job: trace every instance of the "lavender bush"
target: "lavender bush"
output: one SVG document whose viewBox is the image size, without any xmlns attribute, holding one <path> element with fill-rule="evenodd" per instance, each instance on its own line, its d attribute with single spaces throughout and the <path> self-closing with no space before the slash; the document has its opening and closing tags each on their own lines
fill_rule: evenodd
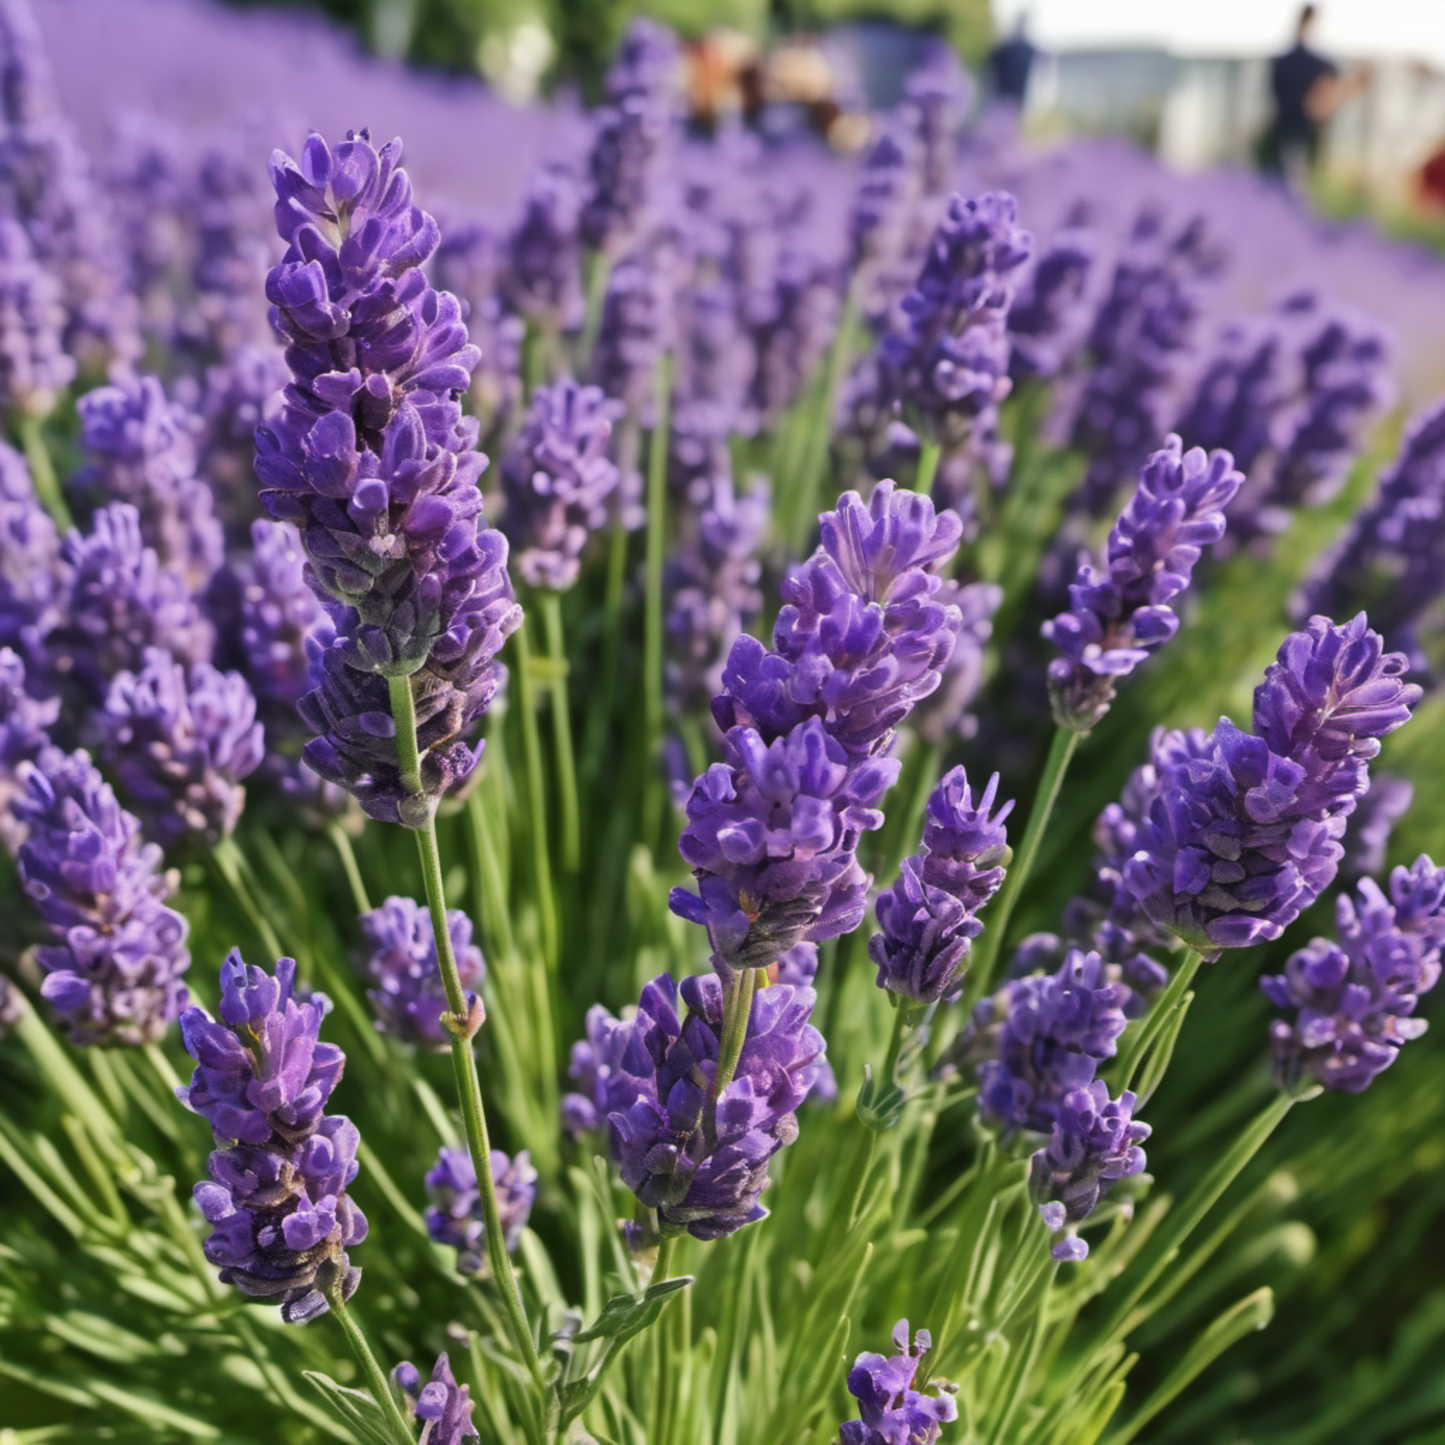
<svg viewBox="0 0 1445 1445">
<path fill-rule="evenodd" d="M 222 68 L 208 126 L 134 113 L 107 138 L 66 118 L 67 41 L 44 10 L 0 0 L 0 868 L 12 881 L 0 930 L 0 1168 L 8 1214 L 0 1262 L 0 1418 L 8 1438 L 561 1445 L 1233 1442 L 1410 1445 L 1438 1434 L 1439 1269 L 1427 1245 L 1445 1205 L 1429 1021 L 1445 938 L 1445 787 L 1440 775 L 1445 456 L 1433 295 L 1445 264 L 1318 221 L 1243 176 L 1176 177 L 1112 142 L 1032 150 L 988 113 L 969 126 L 969 80 L 940 41 L 856 158 L 729 126 L 707 138 L 681 125 L 679 42 L 649 21 L 629 25 L 593 112 L 503 111 L 493 98 L 362 62 L 297 17 L 174 10 L 188 54 L 223 48 L 281 120 L 226 118 Z M 1375 423 L 1397 395 L 1410 419 L 1395 460 Z M 401 100 L 406 143 L 365 125 Z"/>
</svg>

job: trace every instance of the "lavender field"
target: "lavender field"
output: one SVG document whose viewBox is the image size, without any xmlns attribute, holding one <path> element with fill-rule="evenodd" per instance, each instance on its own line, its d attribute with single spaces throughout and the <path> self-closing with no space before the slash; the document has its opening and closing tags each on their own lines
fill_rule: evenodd
<svg viewBox="0 0 1445 1445">
<path fill-rule="evenodd" d="M 401 69 L 306 15 L 153 0 L 146 17 L 94 0 L 0 0 L 0 1139 L 0 1443 L 79 1440 L 557 1445 L 1445 1445 L 1445 1102 L 1431 1014 L 1445 920 L 1445 256 L 1317 215 L 1280 185 L 1241 171 L 1178 175 L 1120 139 L 1030 143 L 940 41 L 922 46 L 899 107 L 870 116 L 861 148 L 688 120 L 678 38 L 633 20 L 590 108 L 570 95 L 514 109 L 473 81 Z"/>
</svg>

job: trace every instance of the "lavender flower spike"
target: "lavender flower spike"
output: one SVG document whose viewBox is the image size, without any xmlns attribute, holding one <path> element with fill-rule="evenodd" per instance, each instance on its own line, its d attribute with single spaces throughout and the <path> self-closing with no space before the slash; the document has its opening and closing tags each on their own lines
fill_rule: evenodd
<svg viewBox="0 0 1445 1445">
<path fill-rule="evenodd" d="M 881 894 L 875 906 L 880 929 L 869 941 L 870 956 L 878 968 L 877 985 L 921 1004 L 956 998 L 971 942 L 984 928 L 975 915 L 1002 884 L 1008 851 L 1003 821 L 1014 807 L 1010 799 L 990 817 L 999 779 L 995 773 L 975 808 L 964 769 L 958 766 L 945 776 L 929 797 L 923 852 L 904 860 L 897 885 Z"/>
<path fill-rule="evenodd" d="M 502 528 L 510 541 L 518 570 L 530 585 L 561 591 L 573 585 L 579 572 L 581 554 L 591 532 L 605 523 L 608 499 L 618 483 L 618 469 L 607 453 L 613 424 L 624 409 L 597 389 L 566 379 L 534 391 L 524 426 L 505 454 L 501 468 L 506 507 Z"/>
<path fill-rule="evenodd" d="M 1143 466 L 1137 490 L 1108 536 L 1106 572 L 1084 562 L 1069 590 L 1073 608 L 1044 625 L 1044 633 L 1066 654 L 1049 666 L 1049 690 L 1054 718 L 1060 727 L 1086 732 L 1100 721 L 1112 701 L 1118 681 L 1176 633 L 1179 618 L 1167 604 L 1187 587 L 1203 547 L 1220 539 L 1225 529 L 1224 509 L 1244 481 L 1227 452 L 1183 451 L 1179 437 L 1171 435 Z"/>
<path fill-rule="evenodd" d="M 1277 1080 L 1282 1088 L 1293 1088 L 1304 1077 L 1336 1091 L 1360 1092 L 1394 1060 L 1404 1042 L 1425 1032 L 1427 1022 L 1413 1017 L 1420 996 L 1438 983 L 1445 940 L 1445 872 L 1423 855 L 1410 867 L 1397 867 L 1390 875 L 1388 896 L 1369 878 L 1359 884 L 1358 902 L 1343 893 L 1337 903 L 1337 942 L 1318 938 L 1289 958 L 1283 975 L 1263 978 L 1260 986 L 1273 1003 L 1296 1016 L 1273 1024 Z"/>
<path fill-rule="evenodd" d="M 78 1043 L 134 1046 L 158 1041 L 188 1000 L 181 978 L 189 966 L 186 919 L 163 904 L 171 889 L 160 870 L 160 849 L 142 842 L 136 819 L 118 806 L 114 794 L 83 750 L 67 755 L 46 746 L 34 762 L 21 763 L 18 778 L 26 792 L 12 804 L 15 818 L 26 834 L 17 859 L 20 883 L 57 941 L 38 950 L 38 960 L 47 975 L 40 990 Z"/>
<path fill-rule="evenodd" d="M 1137 1097 L 1126 1089 L 1117 1100 L 1111 1100 L 1105 1083 L 1098 1080 L 1068 1093 L 1063 1100 L 1048 1145 L 1031 1156 L 1029 1189 L 1045 1223 L 1057 1236 L 1050 1250 L 1054 1259 L 1074 1262 L 1086 1258 L 1090 1249 L 1072 1229 L 1090 1215 L 1101 1199 L 1119 1179 L 1143 1172 L 1147 1161 L 1140 1145 L 1151 1133 L 1149 1126 L 1131 1118 Z"/>
<path fill-rule="evenodd" d="M 1185 749 L 1160 771 L 1159 790 L 1138 833 L 1139 847 L 1124 869 L 1124 882 L 1153 922 L 1206 954 L 1274 938 L 1331 883 L 1342 855 L 1341 838 L 1349 815 L 1368 787 L 1367 761 L 1379 751 L 1381 737 L 1405 723 L 1422 691 L 1401 679 L 1409 664 L 1403 654 L 1386 652 L 1362 615 L 1341 627 L 1321 617 L 1287 638 L 1255 696 L 1255 737 L 1243 733 L 1223 718 L 1204 749 Z"/>
<path fill-rule="evenodd" d="M 49 743 L 48 730 L 56 723 L 60 710 L 59 698 L 37 699 L 26 690 L 26 669 L 20 656 L 9 647 L 0 647 L 0 844 L 14 857 L 25 837 L 25 829 L 13 812 L 11 804 L 24 794 L 19 772 L 22 764 L 35 761 Z"/>
<path fill-rule="evenodd" d="M 767 1215 L 757 1200 L 768 1183 L 768 1160 L 798 1135 L 795 1111 L 806 1098 L 821 1066 L 824 1040 L 808 1022 L 816 999 L 812 990 L 779 985 L 755 992 L 735 1077 L 714 1097 L 723 1026 L 723 989 L 716 975 L 688 977 L 680 987 L 664 974 L 645 986 L 621 1066 L 634 1081 L 633 1102 L 608 1114 L 612 1151 L 624 1180 L 644 1205 L 656 1210 L 663 1233 L 689 1232 L 698 1239 L 721 1238 Z M 679 1016 L 679 997 L 687 1012 Z"/>
<path fill-rule="evenodd" d="M 471 1400 L 469 1386 L 457 1386 L 446 1352 L 438 1356 L 429 1384 L 422 1385 L 420 1372 L 410 1362 L 404 1362 L 393 1371 L 393 1379 L 412 1403 L 413 1416 L 424 1423 L 417 1445 L 460 1445 L 465 1438 L 477 1438 L 478 1432 L 470 1419 L 475 1403 Z"/>
<path fill-rule="evenodd" d="M 279 153 L 272 163 L 277 226 L 289 249 L 266 283 L 293 376 L 278 418 L 257 428 L 257 471 L 271 516 L 298 524 L 308 561 L 308 581 L 333 605 L 337 636 L 322 656 L 302 713 L 320 735 L 307 747 L 306 759 L 321 777 L 352 789 L 372 817 L 424 827 L 446 789 L 470 773 L 478 753 L 462 739 L 500 685 L 494 656 L 521 619 L 506 574 L 506 541 L 482 519 L 477 480 L 485 461 L 475 450 L 477 423 L 462 416 L 459 401 L 480 356 L 468 341 L 457 298 L 431 290 L 419 268 L 437 245 L 437 224 L 413 204 L 398 141 L 376 151 L 363 131 L 332 149 L 313 134 L 298 165 Z M 387 678 L 408 678 L 420 729 L 419 791 L 401 774 Z"/>
<path fill-rule="evenodd" d="M 219 1148 L 209 1158 L 211 1181 L 197 1184 L 194 1197 L 213 1230 L 203 1247 L 208 1261 L 221 1267 L 221 1282 L 235 1284 L 244 1294 L 280 1305 L 284 1322 L 301 1324 L 328 1310 L 332 1291 L 349 1300 L 359 1282 L 361 1270 L 351 1266 L 345 1250 L 366 1238 L 367 1222 L 344 1192 L 357 1173 L 358 1131 L 348 1118 L 323 1112 L 346 1062 L 339 1047 L 318 1040 L 324 1009 L 320 1003 L 294 1001 L 295 961 L 278 959 L 274 976 L 248 965 L 234 949 L 222 966 L 219 1022 L 194 1007 L 180 1018 L 183 1041 L 197 1064 L 190 1087 L 178 1091 L 183 1103 L 209 1121 Z"/>
<path fill-rule="evenodd" d="M 440 977 L 435 938 L 429 912 L 407 897 L 391 896 L 379 907 L 361 915 L 358 921 L 368 949 L 363 967 L 373 986 L 368 992 L 381 1030 L 418 1047 L 440 1051 L 448 1049 L 451 1039 L 439 1020 L 450 1010 Z M 461 910 L 447 910 L 447 924 L 462 987 L 475 993 L 486 974 L 481 951 L 472 943 L 470 919 Z"/>
<path fill-rule="evenodd" d="M 859 1402 L 860 1418 L 842 1424 L 838 1445 L 933 1445 L 939 1438 L 941 1425 L 957 1419 L 957 1406 L 951 1394 L 929 1395 L 911 1388 L 920 1363 L 932 1346 L 930 1332 L 917 1330 L 910 1348 L 908 1320 L 899 1320 L 891 1335 L 897 1354 L 890 1358 L 869 1351 L 859 1355 L 847 1379 L 848 1390 Z"/>
<path fill-rule="evenodd" d="M 204 661 L 187 669 L 163 648 L 148 648 L 139 673 L 121 672 L 111 683 L 103 724 L 103 754 L 125 795 L 140 816 L 148 835 L 168 851 L 180 847 L 209 849 L 234 830 L 244 805 L 245 790 L 240 781 L 254 771 L 264 758 L 263 729 L 256 719 L 256 700 L 244 678 L 236 673 L 221 673 Z"/>
<path fill-rule="evenodd" d="M 480 1188 L 468 1150 L 441 1148 L 435 1166 L 426 1175 L 425 1184 L 431 1202 L 424 1217 L 432 1240 L 457 1249 L 457 1270 L 464 1275 L 474 1275 L 483 1271 L 485 1256 L 485 1229 Z M 495 1183 L 504 1242 L 509 1253 L 515 1250 L 535 1201 L 538 1176 L 525 1149 L 512 1160 L 503 1151 L 493 1150 L 490 1155 L 491 1170 Z"/>
</svg>

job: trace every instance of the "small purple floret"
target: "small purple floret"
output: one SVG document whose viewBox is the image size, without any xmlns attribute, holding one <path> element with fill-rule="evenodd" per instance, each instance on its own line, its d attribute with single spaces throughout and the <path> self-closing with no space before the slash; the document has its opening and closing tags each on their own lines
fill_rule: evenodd
<svg viewBox="0 0 1445 1445">
<path fill-rule="evenodd" d="M 891 1335 L 896 1355 L 890 1358 L 868 1351 L 858 1356 L 847 1378 L 848 1389 L 858 1402 L 861 1418 L 845 1422 L 840 1428 L 840 1445 L 933 1445 L 939 1438 L 941 1425 L 957 1419 L 957 1406 L 951 1394 L 929 1395 L 911 1388 L 921 1361 L 933 1345 L 927 1330 L 917 1330 L 910 1347 L 908 1320 L 899 1320 Z"/>
<path fill-rule="evenodd" d="M 431 1202 L 424 1215 L 432 1240 L 457 1249 L 457 1271 L 471 1276 L 483 1270 L 486 1246 L 481 1191 L 468 1150 L 443 1148 L 424 1182 Z M 492 1150 L 490 1160 L 506 1251 L 513 1253 L 535 1202 L 538 1175 L 524 1149 L 513 1160 L 500 1150 Z"/>
</svg>

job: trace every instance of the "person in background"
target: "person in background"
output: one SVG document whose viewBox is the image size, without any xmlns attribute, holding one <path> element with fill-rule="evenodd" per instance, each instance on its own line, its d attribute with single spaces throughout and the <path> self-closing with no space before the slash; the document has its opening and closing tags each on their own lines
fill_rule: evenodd
<svg viewBox="0 0 1445 1445">
<path fill-rule="evenodd" d="M 1019 15 L 1013 35 L 994 46 L 987 59 L 986 66 L 990 91 L 995 98 L 1012 102 L 1022 108 L 1026 96 L 1030 72 L 1039 51 L 1027 38 L 1028 13 L 1024 12 Z"/>
<path fill-rule="evenodd" d="M 1302 185 L 1317 160 L 1323 125 L 1342 104 L 1369 84 L 1369 71 L 1363 67 L 1342 76 L 1337 64 L 1310 47 L 1309 40 L 1317 14 L 1316 5 L 1306 4 L 1300 12 L 1295 43 L 1291 49 L 1271 60 L 1270 81 L 1274 113 L 1263 140 L 1261 160 L 1263 170 Z"/>
</svg>

